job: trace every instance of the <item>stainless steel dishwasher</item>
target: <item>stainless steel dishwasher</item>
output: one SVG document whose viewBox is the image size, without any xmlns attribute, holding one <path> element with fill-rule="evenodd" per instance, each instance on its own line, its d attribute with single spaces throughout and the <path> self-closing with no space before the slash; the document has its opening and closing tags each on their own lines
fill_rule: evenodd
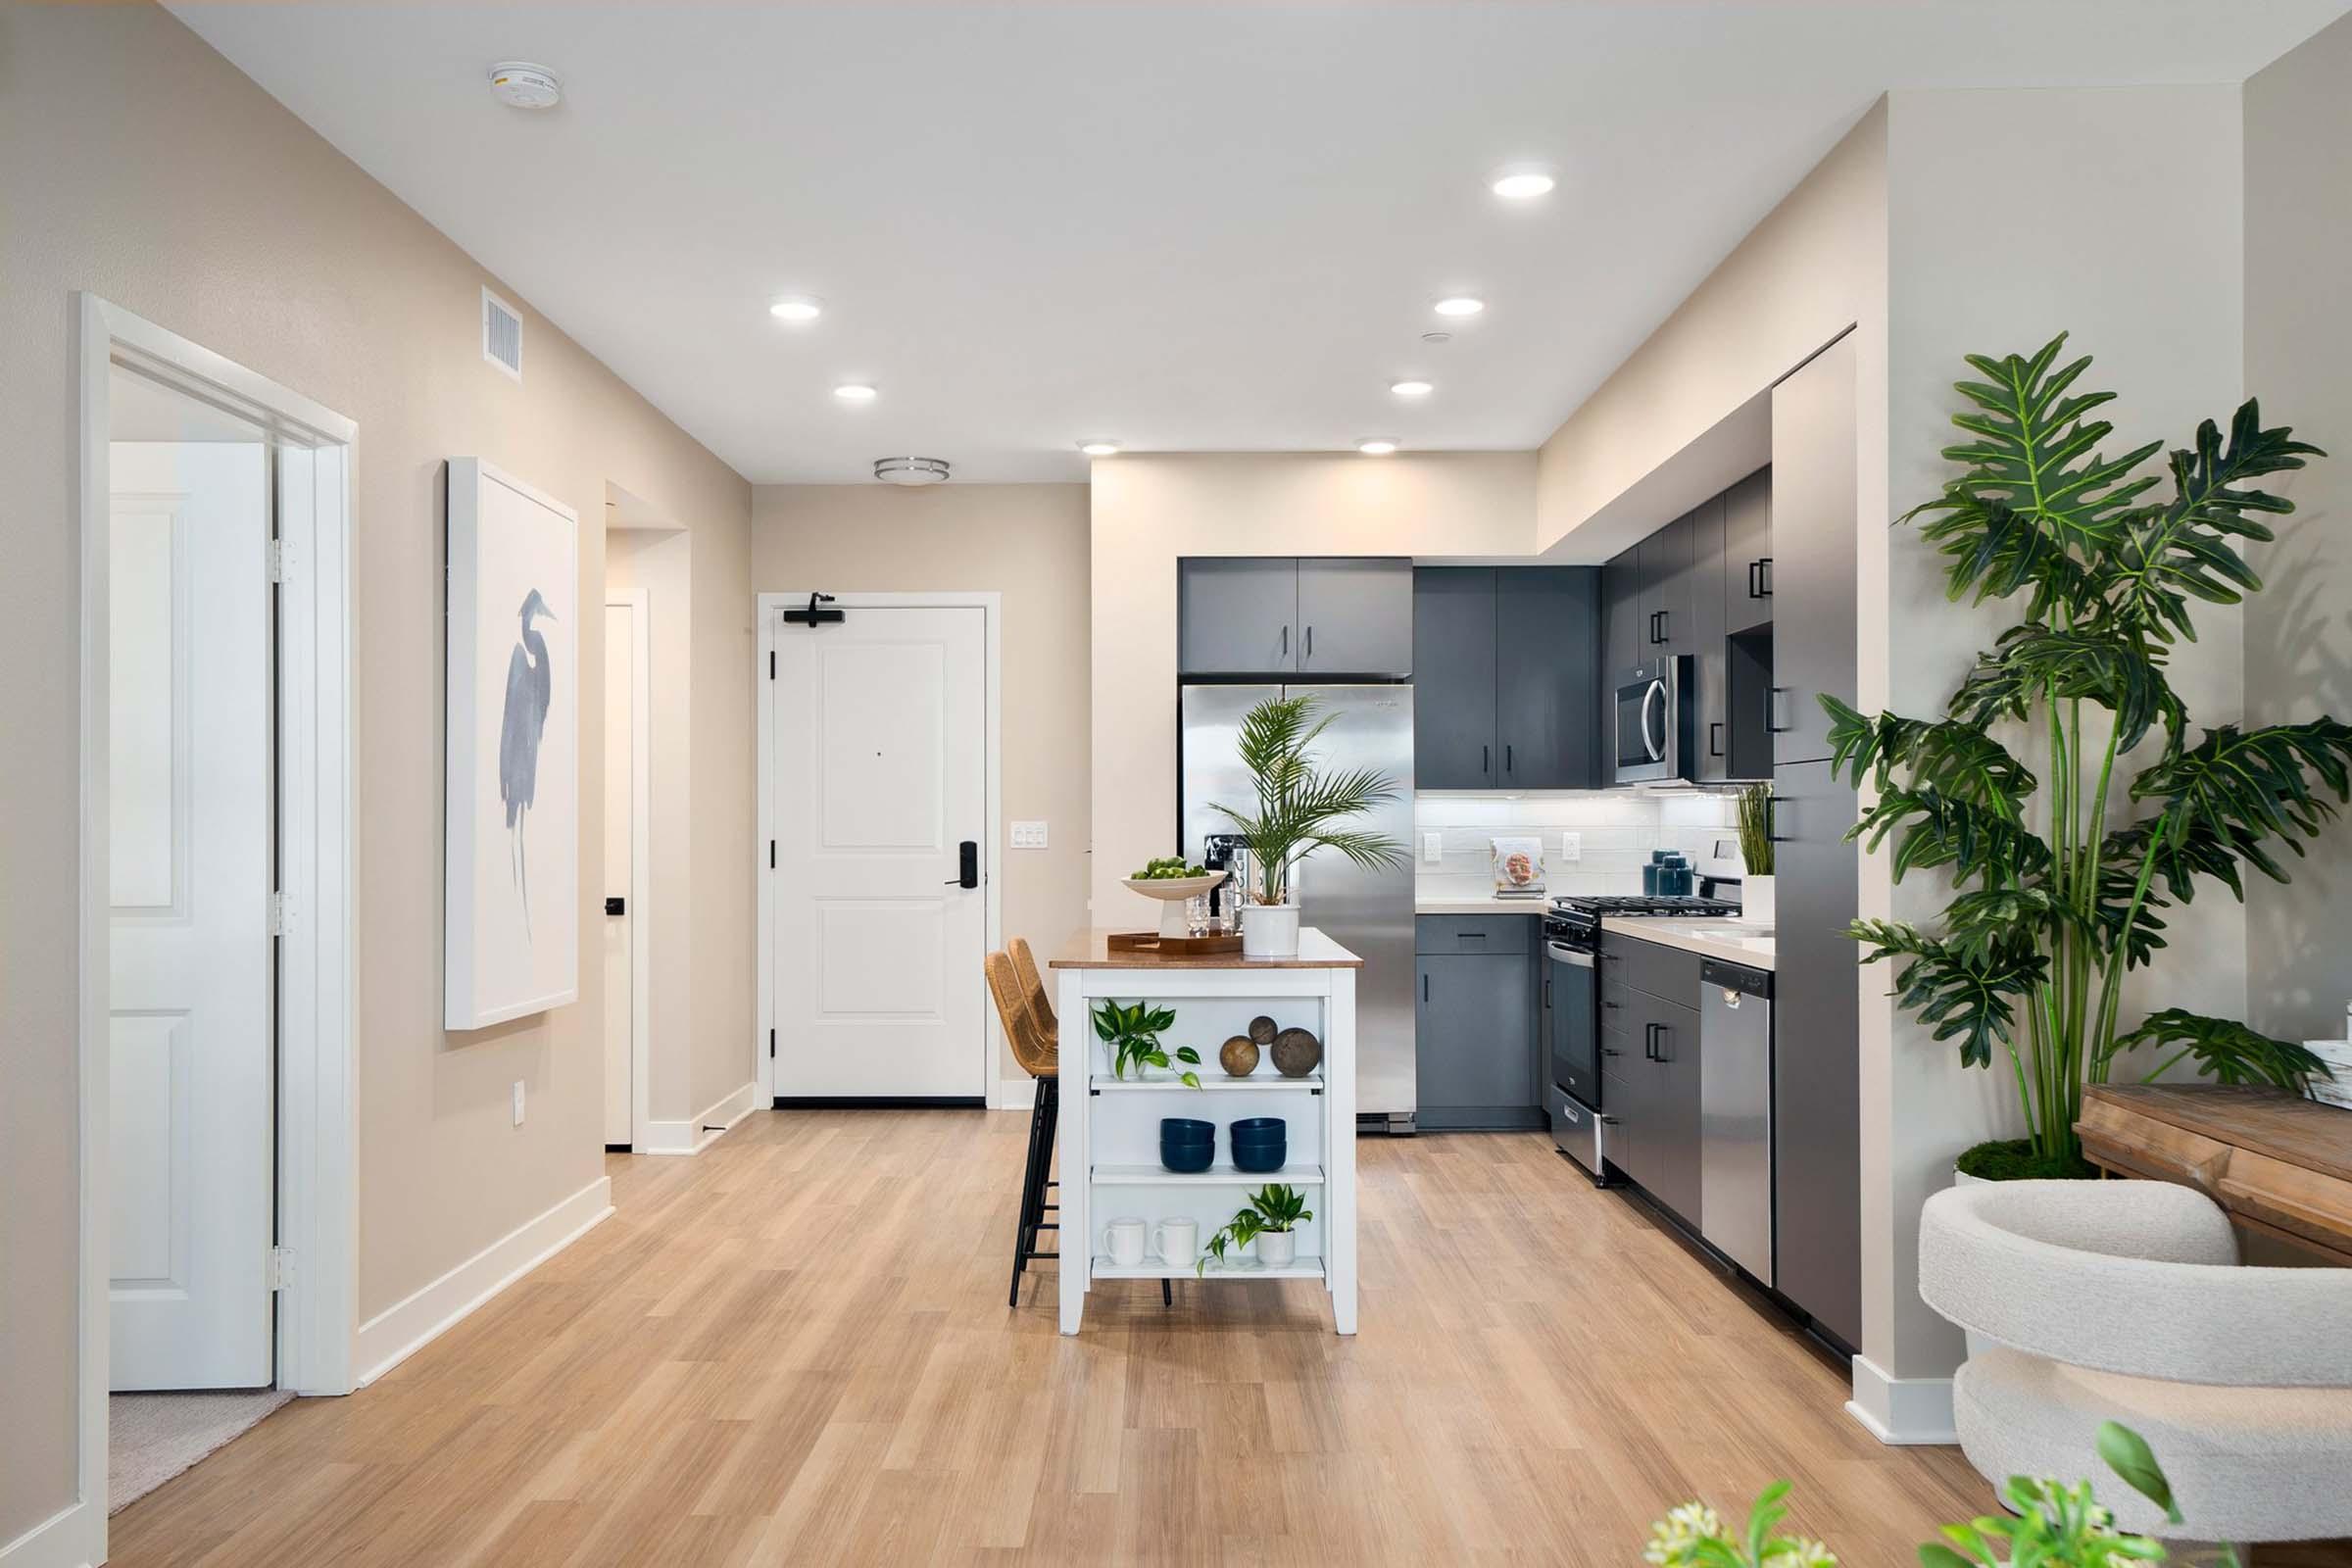
<svg viewBox="0 0 2352 1568">
<path fill-rule="evenodd" d="M 1772 973 L 1709 958 L 1702 963 L 1700 1068 L 1700 1230 L 1707 1241 L 1762 1284 L 1774 1284 L 1773 1078 Z"/>
</svg>

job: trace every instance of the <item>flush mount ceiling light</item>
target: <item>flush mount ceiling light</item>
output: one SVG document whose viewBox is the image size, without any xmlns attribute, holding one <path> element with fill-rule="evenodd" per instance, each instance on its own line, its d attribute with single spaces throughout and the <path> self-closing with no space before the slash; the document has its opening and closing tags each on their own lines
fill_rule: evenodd
<svg viewBox="0 0 2352 1568">
<path fill-rule="evenodd" d="M 1100 458 L 1119 454 L 1121 448 L 1118 442 L 1099 438 L 1084 441 L 1079 444 L 1079 450 L 1087 456 Z"/>
<path fill-rule="evenodd" d="M 1534 167 L 1519 167 L 1500 172 L 1489 183 L 1494 194 L 1506 200 L 1527 201 L 1547 194 L 1556 187 L 1556 178 L 1549 171 Z"/>
<path fill-rule="evenodd" d="M 1442 298 L 1435 302 L 1433 309 L 1439 315 L 1451 318 L 1466 318 L 1478 315 L 1486 308 L 1483 300 L 1474 296 L 1456 295 Z"/>
<path fill-rule="evenodd" d="M 508 61 L 495 64 L 490 70 L 490 83 L 496 96 L 503 102 L 517 109 L 540 110 L 554 107 L 561 101 L 562 91 L 559 78 L 545 67 L 523 61 Z"/>
<path fill-rule="evenodd" d="M 1398 444 L 1394 438 L 1367 438 L 1356 443 L 1356 450 L 1363 455 L 1381 456 L 1390 455 L 1398 450 Z"/>
<path fill-rule="evenodd" d="M 878 389 L 871 384 L 861 383 L 844 383 L 833 388 L 833 395 L 843 402 L 863 404 L 873 401 L 878 395 Z"/>
<path fill-rule="evenodd" d="M 804 322 L 815 319 L 822 314 L 822 302 L 811 296 L 796 295 L 779 298 L 769 307 L 771 316 L 779 319 L 791 322 Z"/>
<path fill-rule="evenodd" d="M 1390 390 L 1396 396 L 1407 398 L 1418 398 L 1427 396 L 1434 391 L 1434 384 L 1426 380 L 1406 379 L 1392 383 Z"/>
<path fill-rule="evenodd" d="M 873 471 L 876 480 L 902 486 L 916 487 L 945 482 L 950 476 L 951 464 L 946 460 L 909 456 L 875 460 Z"/>
</svg>

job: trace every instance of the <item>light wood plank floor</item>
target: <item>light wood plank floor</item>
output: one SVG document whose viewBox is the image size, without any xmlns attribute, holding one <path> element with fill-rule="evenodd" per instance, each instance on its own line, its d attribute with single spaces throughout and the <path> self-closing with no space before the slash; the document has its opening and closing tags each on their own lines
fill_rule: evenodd
<svg viewBox="0 0 2352 1568">
<path fill-rule="evenodd" d="M 1842 1413 L 1844 1376 L 1618 1194 L 1592 1191 L 1535 1134 L 1362 1140 L 1362 1334 L 1340 1341 L 1312 1283 L 1180 1285 L 1172 1312 L 1149 1281 L 1099 1285 L 1080 1339 L 1056 1335 L 1053 1263 L 1033 1266 L 1017 1310 L 1004 1305 L 1026 1116 L 971 1110 L 756 1114 L 697 1159 L 612 1157 L 617 1214 L 372 1387 L 345 1399 L 300 1400 L 113 1521 L 113 1561 L 120 1565 L 964 1563 L 1606 1564 L 1637 1562 L 1648 1521 L 1692 1495 L 1734 1510 L 1773 1478 L 1794 1480 L 1794 1525 L 1831 1540 L 1848 1565 L 1906 1564 L 1936 1523 L 1984 1511 L 1988 1496 L 1955 1450 L 1883 1448 Z"/>
</svg>

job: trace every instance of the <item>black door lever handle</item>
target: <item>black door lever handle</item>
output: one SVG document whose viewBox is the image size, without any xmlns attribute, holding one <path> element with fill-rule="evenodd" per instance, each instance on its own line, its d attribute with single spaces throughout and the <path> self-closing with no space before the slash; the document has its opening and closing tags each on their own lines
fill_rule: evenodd
<svg viewBox="0 0 2352 1568">
<path fill-rule="evenodd" d="M 979 886 L 978 850 L 977 840 L 964 840 L 958 845 L 959 868 L 958 875 L 942 884 L 974 890 Z"/>
</svg>

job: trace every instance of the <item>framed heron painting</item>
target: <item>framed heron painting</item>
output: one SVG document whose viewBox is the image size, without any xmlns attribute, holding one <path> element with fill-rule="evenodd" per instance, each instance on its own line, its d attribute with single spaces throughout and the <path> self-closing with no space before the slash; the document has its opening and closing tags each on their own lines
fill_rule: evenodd
<svg viewBox="0 0 2352 1568">
<path fill-rule="evenodd" d="M 583 624 L 578 604 L 578 514 L 557 500 L 477 459 L 459 458 L 448 463 L 445 839 L 445 1026 L 466 1031 L 574 1002 L 578 994 L 578 642 Z"/>
</svg>

